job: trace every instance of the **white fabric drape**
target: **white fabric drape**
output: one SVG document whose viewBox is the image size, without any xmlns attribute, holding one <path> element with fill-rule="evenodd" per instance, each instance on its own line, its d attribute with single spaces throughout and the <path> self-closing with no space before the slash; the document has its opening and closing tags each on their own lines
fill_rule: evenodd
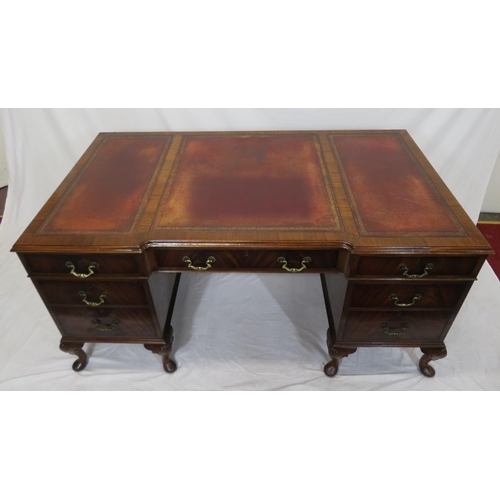
<svg viewBox="0 0 500 500">
<path fill-rule="evenodd" d="M 418 372 L 416 365 L 420 353 L 419 349 L 358 349 L 357 353 L 343 360 L 337 377 L 330 379 L 323 375 L 322 367 L 328 360 L 325 341 L 327 323 L 319 279 L 316 275 L 295 276 L 247 274 L 184 275 L 182 280 L 173 323 L 175 334 L 174 353 L 179 369 L 172 376 L 163 372 L 160 359 L 139 345 L 87 344 L 90 361 L 84 372 L 75 373 L 70 369 L 74 358 L 58 350 L 60 334 L 15 254 L 8 253 L 12 245 L 98 133 L 105 131 L 272 130 L 349 129 L 406 129 L 419 146 L 473 220 L 477 219 L 491 172 L 500 150 L 500 110 L 487 109 L 8 109 L 0 114 L 9 171 L 9 193 L 0 232 L 0 390 L 50 389 L 185 390 L 208 389 L 284 389 L 359 390 L 377 389 L 446 390 L 500 390 L 500 284 L 489 266 L 483 268 L 447 338 L 448 357 L 435 363 L 436 377 L 428 380 Z"/>
</svg>

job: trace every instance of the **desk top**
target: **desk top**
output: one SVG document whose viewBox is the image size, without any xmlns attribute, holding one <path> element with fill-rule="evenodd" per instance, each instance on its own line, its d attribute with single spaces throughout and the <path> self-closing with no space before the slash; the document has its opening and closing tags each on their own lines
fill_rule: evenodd
<svg viewBox="0 0 500 500">
<path fill-rule="evenodd" d="M 14 246 L 16 252 L 44 251 L 129 252 L 137 253 L 150 247 L 348 249 L 354 253 L 491 253 L 491 248 L 406 131 L 381 131 L 200 132 L 180 133 L 100 133 Z"/>
</svg>

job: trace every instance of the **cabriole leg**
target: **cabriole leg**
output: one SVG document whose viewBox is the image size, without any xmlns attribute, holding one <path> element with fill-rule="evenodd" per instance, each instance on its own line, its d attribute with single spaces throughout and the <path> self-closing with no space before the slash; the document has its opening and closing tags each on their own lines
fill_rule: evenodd
<svg viewBox="0 0 500 500">
<path fill-rule="evenodd" d="M 427 377 L 434 377 L 435 371 L 433 367 L 429 365 L 430 361 L 438 360 L 446 357 L 447 353 L 446 347 L 443 344 L 443 347 L 429 348 L 421 348 L 423 355 L 420 359 L 419 364 L 419 368 L 422 374 Z"/>
<path fill-rule="evenodd" d="M 326 364 L 324 368 L 324 374 L 330 377 L 333 377 L 337 374 L 339 367 L 341 359 L 347 356 L 356 352 L 357 348 L 344 348 L 335 346 L 330 330 L 328 328 L 327 335 L 327 341 L 328 351 L 331 361 Z"/>
<path fill-rule="evenodd" d="M 83 350 L 84 343 L 69 343 L 61 341 L 60 346 L 60 350 L 66 353 L 78 356 L 78 359 L 74 362 L 72 366 L 73 370 L 77 372 L 83 370 L 87 366 L 88 362 L 88 358 L 87 354 Z"/>
<path fill-rule="evenodd" d="M 166 344 L 144 344 L 144 347 L 148 350 L 152 351 L 153 353 L 158 354 L 162 357 L 162 362 L 164 370 L 168 373 L 172 373 L 176 371 L 177 367 L 176 363 L 170 357 L 172 350 L 174 337 L 173 336 L 173 330 L 172 326 L 169 326 L 165 340 Z"/>
</svg>

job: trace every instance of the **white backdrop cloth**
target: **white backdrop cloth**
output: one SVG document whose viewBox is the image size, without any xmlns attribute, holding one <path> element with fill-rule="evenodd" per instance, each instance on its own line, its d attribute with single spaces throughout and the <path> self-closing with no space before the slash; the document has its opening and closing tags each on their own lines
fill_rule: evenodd
<svg viewBox="0 0 500 500">
<path fill-rule="evenodd" d="M 76 358 L 59 351 L 60 334 L 16 255 L 8 252 L 15 241 L 99 132 L 127 131 L 278 130 L 346 129 L 407 129 L 473 220 L 477 220 L 489 178 L 500 150 L 500 111 L 468 109 L 425 110 L 417 109 L 127 109 L 123 110 L 87 109 L 65 110 L 17 109 L 1 111 L 1 123 L 5 141 L 9 176 L 9 192 L 0 234 L 0 389 L 7 390 L 494 390 L 500 389 L 500 284 L 488 264 L 484 266 L 447 337 L 448 357 L 433 363 L 437 373 L 433 379 L 422 377 L 417 368 L 420 350 L 391 348 L 361 349 L 342 361 L 338 376 L 327 378 L 322 370 L 328 359 L 325 339 L 327 319 L 318 275 L 238 274 L 185 274 L 182 279 L 172 323 L 175 335 L 174 356 L 179 368 L 173 375 L 164 373 L 160 358 L 138 345 L 86 344 L 90 360 L 86 370 L 74 373 L 70 366 Z"/>
</svg>

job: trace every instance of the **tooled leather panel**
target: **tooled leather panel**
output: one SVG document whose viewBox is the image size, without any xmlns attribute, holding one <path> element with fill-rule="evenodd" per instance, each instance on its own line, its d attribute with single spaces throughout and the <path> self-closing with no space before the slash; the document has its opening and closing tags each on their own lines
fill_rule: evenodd
<svg viewBox="0 0 500 500">
<path fill-rule="evenodd" d="M 106 138 L 84 167 L 81 173 L 55 207 L 45 223 L 39 230 L 39 234 L 55 232 L 63 233 L 112 232 L 128 232 L 132 230 L 140 215 L 147 199 L 146 195 L 157 173 L 171 141 L 171 136 L 132 136 Z"/>
<path fill-rule="evenodd" d="M 420 164 L 397 133 L 371 135 L 330 135 L 329 139 L 339 167 L 350 203 L 360 234 L 374 236 L 381 236 L 399 234 L 403 236 L 420 235 L 458 236 L 466 234 L 459 222 Z"/>
<path fill-rule="evenodd" d="M 206 136 L 200 135 L 185 137 L 168 182 L 160 206 L 160 213 L 153 225 L 154 229 L 178 227 L 185 229 L 231 229 L 248 228 L 271 229 L 318 229 L 339 230 L 341 226 L 330 183 L 323 161 L 317 136 L 312 134 L 263 136 L 257 135 Z"/>
</svg>

